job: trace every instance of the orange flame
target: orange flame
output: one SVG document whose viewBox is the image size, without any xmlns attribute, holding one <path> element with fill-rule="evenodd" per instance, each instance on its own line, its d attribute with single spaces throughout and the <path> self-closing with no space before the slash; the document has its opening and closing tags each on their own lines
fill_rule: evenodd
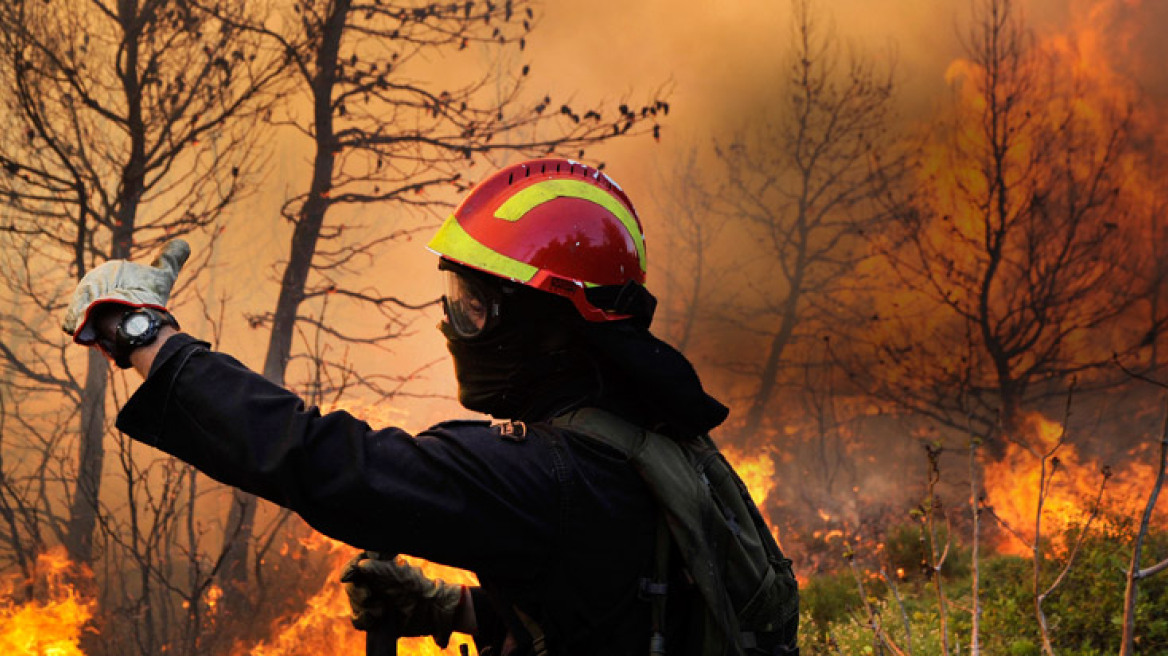
<svg viewBox="0 0 1168 656">
<path fill-rule="evenodd" d="M 778 540 L 778 528 L 770 516 L 766 506 L 766 501 L 775 485 L 775 463 L 769 450 L 765 449 L 753 455 L 748 455 L 732 447 L 724 447 L 722 451 L 727 460 L 739 475 L 745 485 L 771 531 L 772 535 Z"/>
<path fill-rule="evenodd" d="M 748 455 L 733 448 L 723 448 L 723 453 L 746 485 L 752 498 L 759 507 L 763 508 L 768 497 L 774 486 L 775 465 L 769 451 L 765 449 L 755 455 Z"/>
<path fill-rule="evenodd" d="M 208 610 L 209 613 L 213 615 L 216 611 L 219 600 L 223 597 L 223 589 L 217 585 L 212 584 L 208 588 L 205 594 L 205 599 Z"/>
<path fill-rule="evenodd" d="M 15 592 L 25 582 L 18 577 L 0 580 L 0 653 L 9 656 L 84 656 L 78 645 L 84 625 L 92 617 L 93 601 L 82 598 L 73 587 L 66 582 L 74 568 L 66 556 L 63 548 L 59 547 L 38 556 L 36 568 L 37 578 L 44 581 L 46 588 L 45 599 L 38 599 L 22 605 L 14 604 Z"/>
<path fill-rule="evenodd" d="M 1026 434 L 1019 443 L 1012 442 L 1007 445 L 1005 456 L 999 461 L 987 464 L 984 470 L 984 484 L 989 505 L 1013 534 L 997 547 L 1000 552 L 1026 556 L 1033 541 L 1037 515 L 1041 473 L 1040 453 L 1049 453 L 1057 443 L 1063 430 L 1060 424 L 1035 413 L 1028 416 L 1024 423 Z M 1057 536 L 1069 526 L 1084 523 L 1091 514 L 1103 477 L 1103 465 L 1083 458 L 1073 445 L 1065 443 L 1053 454 L 1059 461 L 1052 474 L 1052 466 L 1048 460 L 1047 472 L 1050 482 L 1043 504 L 1041 523 L 1042 535 L 1047 538 Z M 1101 506 L 1130 515 L 1138 509 L 1155 475 L 1150 465 L 1137 459 L 1129 459 L 1123 469 L 1114 471 Z"/>
</svg>

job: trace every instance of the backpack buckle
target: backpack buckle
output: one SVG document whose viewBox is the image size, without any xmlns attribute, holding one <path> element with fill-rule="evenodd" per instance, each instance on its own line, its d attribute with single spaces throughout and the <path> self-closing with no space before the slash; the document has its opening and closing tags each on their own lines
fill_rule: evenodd
<svg viewBox="0 0 1168 656">
<path fill-rule="evenodd" d="M 511 420 L 495 423 L 491 426 L 499 436 L 504 439 L 515 442 L 522 442 L 526 440 L 527 434 L 527 428 L 525 423 L 521 421 Z"/>
<path fill-rule="evenodd" d="M 657 582 L 643 576 L 639 581 L 638 597 L 643 600 L 651 600 L 652 597 L 663 597 L 667 595 L 668 591 L 668 584 L 663 582 Z"/>
<path fill-rule="evenodd" d="M 659 632 L 654 632 L 650 639 L 650 656 L 660 656 L 666 654 L 665 645 L 665 637 Z"/>
</svg>

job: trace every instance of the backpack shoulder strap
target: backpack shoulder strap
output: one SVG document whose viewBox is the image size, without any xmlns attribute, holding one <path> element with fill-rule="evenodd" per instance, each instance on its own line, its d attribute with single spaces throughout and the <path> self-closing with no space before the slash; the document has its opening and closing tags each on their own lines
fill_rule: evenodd
<svg viewBox="0 0 1168 656">
<path fill-rule="evenodd" d="M 670 531 L 686 563 L 688 572 L 705 600 L 708 609 L 724 635 L 738 637 L 740 633 L 739 624 L 722 575 L 722 568 L 709 537 L 721 519 L 707 484 L 698 475 L 686 451 L 678 441 L 646 430 L 605 411 L 594 408 L 582 408 L 551 420 L 551 424 L 615 448 L 627 455 L 644 480 L 663 512 Z M 735 639 L 729 642 L 734 650 L 740 647 Z"/>
<path fill-rule="evenodd" d="M 554 418 L 549 422 L 553 425 L 571 430 L 593 440 L 615 448 L 631 460 L 637 460 L 647 445 L 649 433 L 639 427 L 608 412 L 596 408 L 584 407 Z"/>
</svg>

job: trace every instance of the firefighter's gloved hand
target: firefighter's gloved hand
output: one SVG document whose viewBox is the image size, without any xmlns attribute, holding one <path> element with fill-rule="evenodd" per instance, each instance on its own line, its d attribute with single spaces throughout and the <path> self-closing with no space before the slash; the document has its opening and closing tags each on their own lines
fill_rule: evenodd
<svg viewBox="0 0 1168 656">
<path fill-rule="evenodd" d="M 387 620 L 391 621 L 401 636 L 432 636 L 439 647 L 446 648 L 453 628 L 455 617 L 464 593 L 463 586 L 430 579 L 418 568 L 412 566 L 399 556 L 389 560 L 371 558 L 369 552 L 363 552 L 351 560 L 342 571 L 341 578 L 350 602 L 352 623 L 358 629 L 367 631 Z"/>
<path fill-rule="evenodd" d="M 180 238 L 166 244 L 153 265 L 149 266 L 122 260 L 107 261 L 86 274 L 75 289 L 63 323 L 63 329 L 79 344 L 92 345 L 97 342 L 98 335 L 93 317 L 94 309 L 105 304 L 112 303 L 135 307 L 152 307 L 165 310 L 170 293 L 178 274 L 191 252 L 189 245 Z"/>
</svg>

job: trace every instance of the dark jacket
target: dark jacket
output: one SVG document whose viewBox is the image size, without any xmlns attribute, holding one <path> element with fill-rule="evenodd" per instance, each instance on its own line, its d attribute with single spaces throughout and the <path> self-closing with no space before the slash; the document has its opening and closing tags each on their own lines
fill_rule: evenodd
<svg viewBox="0 0 1168 656">
<path fill-rule="evenodd" d="M 231 358 L 186 335 L 176 335 L 163 346 L 149 376 L 120 412 L 116 426 L 128 435 L 189 463 L 210 477 L 294 510 L 320 533 L 360 548 L 387 553 L 405 553 L 475 572 L 497 608 L 517 607 L 544 626 L 552 654 L 645 654 L 648 646 L 648 604 L 638 598 L 638 580 L 650 573 L 654 539 L 655 508 L 637 472 L 615 452 L 546 424 L 492 426 L 480 421 L 446 421 L 415 436 L 396 428 L 375 429 L 345 412 L 321 413 Z M 480 613 L 480 644 L 500 641 L 503 625 Z"/>
</svg>

